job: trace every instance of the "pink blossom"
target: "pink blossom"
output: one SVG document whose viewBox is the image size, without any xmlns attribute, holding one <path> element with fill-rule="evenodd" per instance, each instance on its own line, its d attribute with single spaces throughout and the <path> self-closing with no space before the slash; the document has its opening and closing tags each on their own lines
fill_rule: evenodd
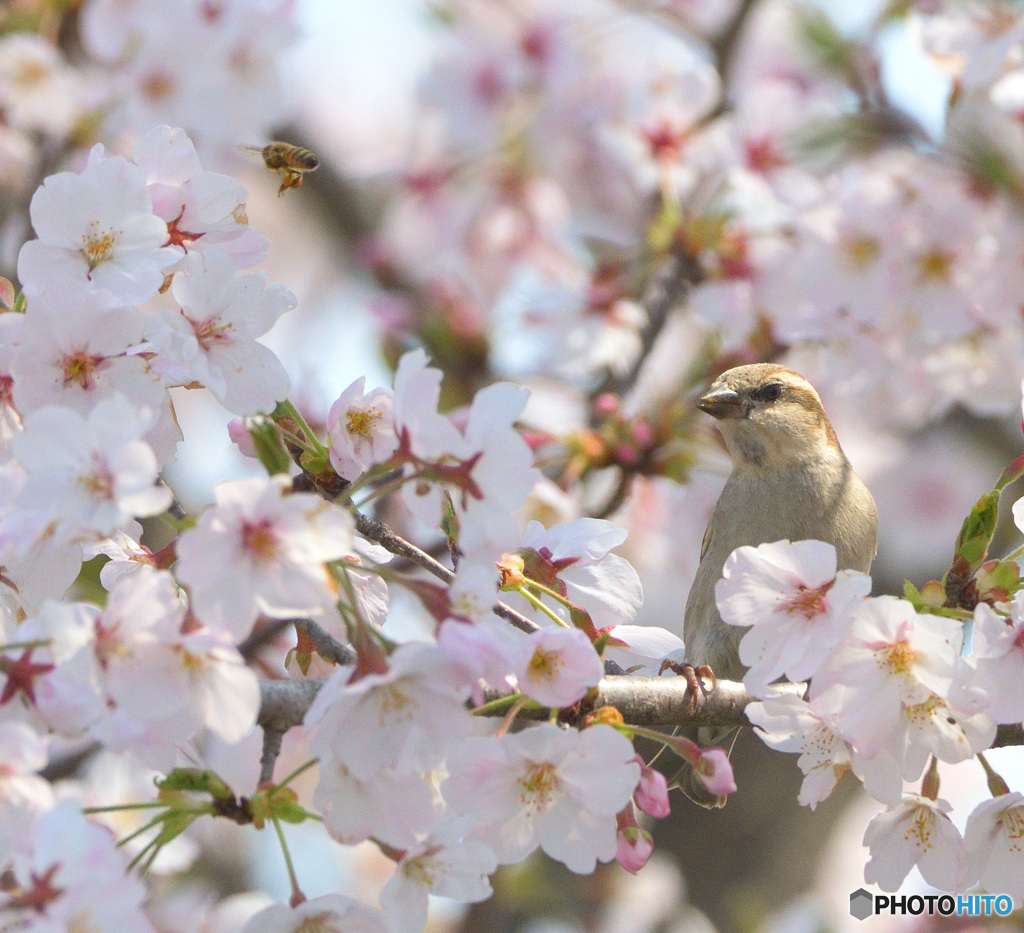
<svg viewBox="0 0 1024 933">
<path fill-rule="evenodd" d="M 395 768 L 402 774 L 421 773 L 440 763 L 446 751 L 471 732 L 471 717 L 464 703 L 470 691 L 460 667 L 450 661 L 435 645 L 410 641 L 398 647 L 389 657 L 386 672 L 369 674 L 352 681 L 353 668 L 341 666 L 319 692 L 305 717 L 311 749 L 317 754 L 328 753 L 361 781 L 368 781 L 383 768 Z"/>
<path fill-rule="evenodd" d="M 997 723 L 1024 722 L 1024 692 L 1018 688 L 1024 679 L 1024 595 L 1019 594 L 1013 601 L 1010 617 L 998 614 L 985 603 L 979 603 L 975 610 L 972 657 L 976 663 L 977 676 L 975 683 L 987 693 L 989 700 L 988 712 Z"/>
<path fill-rule="evenodd" d="M 331 407 L 328 417 L 328 434 L 331 441 L 330 454 L 331 462 L 340 477 L 352 481 L 372 466 L 387 461 L 398 445 L 392 412 L 394 392 L 380 387 L 364 394 L 365 377 L 360 377 L 347 388 Z"/>
<path fill-rule="evenodd" d="M 725 796 L 735 792 L 737 788 L 727 752 L 723 748 L 713 747 L 701 751 L 700 758 L 694 766 L 694 772 L 708 791 L 718 796 Z"/>
<path fill-rule="evenodd" d="M 722 578 L 715 586 L 717 605 L 725 623 L 751 627 L 740 642 L 739 659 L 749 668 L 743 682 L 754 695 L 762 695 L 769 683 L 784 675 L 795 681 L 808 679 L 843 638 L 849 623 L 849 615 L 870 591 L 871 577 L 848 569 L 837 574 L 835 547 L 818 541 L 778 542 L 739 548 L 726 560 Z"/>
<path fill-rule="evenodd" d="M 141 169 L 120 157 L 94 158 L 81 174 L 62 172 L 48 177 L 32 198 L 31 219 L 39 239 L 25 243 L 19 256 L 18 274 L 28 295 L 71 290 L 92 295 L 111 306 L 143 303 L 155 294 L 163 281 L 165 269 L 179 259 L 180 251 L 164 246 L 167 238 L 166 224 L 152 212 L 152 204 Z"/>
<path fill-rule="evenodd" d="M 617 816 L 617 847 L 615 859 L 624 869 L 635 874 L 647 864 L 653 851 L 653 840 L 650 834 L 638 824 L 633 804 L 631 801 Z"/>
<path fill-rule="evenodd" d="M 242 933 L 342 933 L 386 933 L 385 921 L 378 912 L 340 894 L 328 894 L 305 901 L 293 907 L 275 904 L 265 908 L 251 918 L 243 929 Z"/>
<path fill-rule="evenodd" d="M 1 721 L 0 726 L 0 861 L 6 864 L 14 854 L 16 847 L 24 845 L 40 816 L 54 807 L 56 801 L 50 783 L 35 773 L 46 765 L 48 757 L 48 740 L 25 723 L 14 721 Z"/>
<path fill-rule="evenodd" d="M 623 624 L 610 626 L 602 631 L 610 636 L 604 652 L 604 657 L 618 664 L 627 672 L 638 674 L 658 674 L 662 660 L 674 652 L 682 652 L 684 648 L 683 640 L 677 635 L 663 628 L 655 626 Z"/>
<path fill-rule="evenodd" d="M 597 628 L 631 623 L 642 601 L 642 588 L 639 577 L 629 562 L 610 551 L 626 539 L 626 531 L 605 520 L 581 518 L 569 523 L 559 524 L 546 529 L 540 522 L 530 521 L 520 546 L 528 563 L 527 572 L 538 573 L 540 583 L 555 588 L 575 604 L 586 610 Z"/>
<path fill-rule="evenodd" d="M 21 893 L 0 895 L 0 910 L 20 926 L 39 930 L 84 928 L 102 933 L 153 933 L 153 928 L 140 910 L 147 891 L 142 882 L 125 871 L 125 859 L 106 828 L 87 820 L 75 804 L 66 801 L 43 816 L 25 843 L 25 854 L 15 860 L 13 868 L 16 887 Z"/>
<path fill-rule="evenodd" d="M 237 269 L 247 268 L 266 260 L 270 241 L 249 227 L 245 210 L 247 192 L 239 182 L 230 176 L 204 171 L 192 142 L 182 129 L 158 125 L 144 135 L 134 147 L 133 160 L 145 173 L 154 211 L 167 225 L 168 242 L 184 253 L 217 249 L 230 256 Z"/>
<path fill-rule="evenodd" d="M 346 511 L 310 493 L 284 494 L 291 484 L 287 476 L 270 479 L 243 480 L 220 484 L 216 490 L 217 504 L 204 512 L 195 527 L 181 535 L 177 543 L 179 577 L 189 588 L 197 617 L 215 630 L 228 632 L 235 639 L 243 639 L 260 612 L 275 618 L 325 610 L 336 598 L 335 585 L 325 563 L 353 553 L 353 521 Z"/>
<path fill-rule="evenodd" d="M 579 629 L 547 628 L 531 634 L 524 643 L 514 668 L 519 688 L 525 694 L 545 706 L 564 707 L 573 704 L 585 694 L 588 688 L 596 686 L 604 673 L 603 664 L 589 638 Z"/>
<path fill-rule="evenodd" d="M 1011 895 L 1018 907 L 1024 899 L 1024 850 L 1020 844 L 1024 833 L 1024 794 L 1015 791 L 994 797 L 979 804 L 968 818 L 963 839 L 967 850 L 967 882 L 979 882 L 986 891 Z"/>
<path fill-rule="evenodd" d="M 268 331 L 282 314 L 295 307 L 296 297 L 279 283 L 266 287 L 263 273 L 236 275 L 233 262 L 220 251 L 187 254 L 173 280 L 172 293 L 181 310 L 162 314 L 150 337 L 159 354 L 152 367 L 171 385 L 189 385 L 196 383 L 207 387 L 230 412 L 243 415 L 269 411 L 288 393 L 289 379 L 276 354 L 255 339 Z"/>
<path fill-rule="evenodd" d="M 421 933 L 427 922 L 428 895 L 437 895 L 451 898 L 464 903 L 483 901 L 491 896 L 492 891 L 488 876 L 496 870 L 498 863 L 491 849 L 479 841 L 463 838 L 470 821 L 455 819 L 443 824 L 405 852 L 391 877 L 385 884 L 380 897 L 389 933 Z"/>
<path fill-rule="evenodd" d="M 545 723 L 516 734 L 493 738 L 471 738 L 453 751 L 448 758 L 449 777 L 442 786 L 442 794 L 457 811 L 475 815 L 480 822 L 478 836 L 492 846 L 502 864 L 519 861 L 537 846 L 578 873 L 592 872 L 596 861 L 611 861 L 617 850 L 615 815 L 627 804 L 640 776 L 631 743 L 608 725 L 596 725 L 577 733 Z"/>
<path fill-rule="evenodd" d="M 962 635 L 960 623 L 942 617 L 918 615 L 911 604 L 891 597 L 884 596 L 864 601 L 852 618 L 847 636 L 824 667 L 815 674 L 813 693 L 816 705 L 822 709 L 835 710 L 835 722 L 842 735 L 867 757 L 872 757 L 900 728 L 905 719 L 904 709 L 930 701 L 933 695 L 949 697 L 956 681 L 963 682 L 967 672 L 959 656 L 959 647 Z"/>
<path fill-rule="evenodd" d="M 927 884 L 944 891 L 955 891 L 961 886 L 963 875 L 964 841 L 947 815 L 953 808 L 945 801 L 914 795 L 905 795 L 901 803 L 882 812 L 872 819 L 865 831 L 864 844 L 870 848 L 871 857 L 865 868 L 865 882 L 877 884 L 883 891 L 898 892 L 911 868 L 917 866 Z"/>
<path fill-rule="evenodd" d="M 417 773 L 399 773 L 392 769 L 377 770 L 365 780 L 358 777 L 328 749 L 320 753 L 319 781 L 313 795 L 313 803 L 318 809 L 331 836 L 343 844 L 355 844 L 371 837 L 397 849 L 405 849 L 414 845 L 434 826 L 437 816 L 431 789 L 422 775 Z"/>
<path fill-rule="evenodd" d="M 14 440 L 15 453 L 28 475 L 20 498 L 25 507 L 43 512 L 58 522 L 64 539 L 79 541 L 105 536 L 125 527 L 136 516 L 157 515 L 169 506 L 172 494 L 165 486 L 157 485 L 159 465 L 151 448 L 142 439 L 153 423 L 151 411 L 135 407 L 120 394 L 99 401 L 85 417 L 68 408 L 51 405 L 31 413 L 25 420 L 25 431 Z"/>
</svg>

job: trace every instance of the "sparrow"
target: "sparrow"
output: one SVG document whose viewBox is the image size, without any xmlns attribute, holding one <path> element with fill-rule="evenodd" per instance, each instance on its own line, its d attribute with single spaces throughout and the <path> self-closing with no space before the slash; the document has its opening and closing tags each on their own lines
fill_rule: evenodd
<svg viewBox="0 0 1024 933">
<path fill-rule="evenodd" d="M 838 568 L 869 572 L 877 547 L 877 516 L 873 496 L 854 471 L 842 449 L 815 389 L 800 374 L 776 364 L 762 363 L 732 368 L 717 378 L 696 404 L 716 420 L 734 465 L 710 519 L 702 543 L 700 562 L 686 603 L 684 621 L 685 660 L 695 669 L 710 668 L 716 678 L 741 681 L 746 669 L 739 660 L 738 645 L 746 629 L 723 623 L 716 606 L 715 587 L 727 558 L 738 547 L 776 541 L 816 539 L 836 547 Z M 714 798 L 691 773 L 688 780 L 678 775 L 681 790 L 707 808 L 724 805 L 724 798 Z M 698 729 L 700 745 L 732 745 L 738 731 L 734 727 Z"/>
</svg>

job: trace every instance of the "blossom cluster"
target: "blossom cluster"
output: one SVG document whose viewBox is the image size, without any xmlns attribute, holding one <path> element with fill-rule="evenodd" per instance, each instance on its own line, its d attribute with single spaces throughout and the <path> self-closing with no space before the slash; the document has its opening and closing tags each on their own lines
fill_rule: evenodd
<svg viewBox="0 0 1024 933">
<path fill-rule="evenodd" d="M 354 383 L 333 404 L 322 441 L 284 398 L 289 383 L 280 360 L 257 340 L 296 300 L 249 269 L 266 255 L 267 241 L 245 223 L 245 192 L 234 179 L 204 170 L 185 132 L 160 126 L 140 139 L 130 160 L 95 148 L 82 171 L 53 174 L 36 192 L 30 210 L 36 237 L 20 250 L 18 310 L 2 315 L 6 432 L 0 449 L 4 480 L 0 727 L 5 748 L 0 864 L 13 866 L 13 884 L 0 901 L 0 916 L 56 924 L 69 915 L 97 930 L 150 929 L 111 837 L 39 778 L 49 741 L 94 743 L 140 784 L 155 771 L 160 830 L 135 854 L 151 863 L 204 810 L 196 794 L 224 804 L 234 794 L 213 771 L 187 767 L 220 745 L 242 743 L 254 730 L 261 704 L 260 678 L 239 649 L 275 624 L 306 620 L 352 662 L 342 664 L 298 623 L 296 640 L 259 658 L 268 679 L 306 681 L 328 673 L 305 717 L 306 743 L 319 768 L 311 801 L 334 840 L 351 845 L 371 838 L 397 862 L 377 912 L 335 896 L 295 907 L 288 924 L 336 915 L 375 929 L 418 931 L 426 924 L 428 893 L 475 901 L 490 895 L 489 874 L 540 847 L 579 873 L 616 858 L 635 871 L 650 855 L 650 836 L 639 825 L 635 805 L 659 817 L 667 814 L 666 785 L 638 758 L 622 722 L 599 717 L 580 730 L 545 721 L 511 733 L 508 727 L 521 707 L 572 708 L 604 675 L 603 650 L 652 666 L 678 638 L 632 625 L 643 595 L 637 573 L 613 551 L 626 533 L 597 518 L 523 530 L 514 516 L 541 481 L 530 447 L 515 426 L 529 393 L 507 382 L 483 388 L 466 411 L 439 412 L 441 373 L 417 350 L 399 360 L 393 389 Z M 232 436 L 273 475 L 222 483 L 211 506 L 187 522 L 172 519 L 174 494 L 160 477 L 179 440 L 171 390 L 202 386 L 238 417 Z M 398 485 L 410 524 L 447 537 L 456 568 L 449 588 L 425 584 L 389 568 L 390 553 L 356 533 L 356 515 Z M 433 614 L 433 637 L 396 643 L 385 631 L 394 586 L 408 587 Z M 287 787 L 263 784 L 248 811 L 253 822 L 306 816 Z M 155 553 L 143 544 L 141 518 L 172 520 L 179 534 Z M 99 599 L 71 589 L 86 559 L 102 555 Z M 473 717 L 470 697 L 483 704 L 488 688 L 506 693 L 509 719 Z M 315 491 L 298 487 L 293 465 L 273 458 L 289 447 Z M 496 619 L 490 611 L 504 595 L 522 631 Z M 82 865 L 110 866 L 111 878 L 85 886 Z M 275 907 L 252 919 L 252 930 L 273 929 L 280 918 Z"/>
<path fill-rule="evenodd" d="M 913 119 L 888 102 L 874 55 L 889 14 L 853 38 L 801 3 L 454 0 L 437 8 L 444 38 L 418 93 L 418 121 L 376 226 L 358 253 L 381 287 L 376 303 L 395 377 L 390 388 L 355 380 L 311 426 L 291 402 L 284 364 L 259 340 L 298 300 L 257 271 L 271 244 L 248 224 L 245 189 L 223 169 L 237 146 L 262 142 L 283 111 L 279 53 L 294 37 L 291 0 L 90 0 L 75 7 L 76 42 L 0 25 L 0 184 L 25 198 L 34 238 L 16 250 L 18 287 L 0 286 L 0 557 L 0 928 L 152 931 L 161 924 L 126 862 L 159 871 L 185 867 L 194 854 L 193 822 L 224 815 L 261 827 L 316 818 L 340 845 L 371 841 L 395 865 L 375 907 L 335 894 L 260 907 L 231 927 L 251 933 L 337 928 L 400 933 L 424 929 L 429 894 L 472 903 L 490 896 L 492 873 L 539 850 L 579 873 L 613 860 L 636 872 L 652 853 L 645 820 L 668 814 L 666 781 L 634 752 L 628 722 L 587 702 L 606 671 L 654 675 L 683 645 L 671 632 L 637 624 L 641 577 L 617 549 L 627 532 L 604 518 L 626 501 L 626 520 L 647 530 L 667 513 L 668 485 L 630 486 L 637 475 L 683 480 L 706 451 L 689 398 L 696 379 L 736 358 L 783 358 L 885 426 L 919 425 L 957 405 L 984 415 L 1015 407 L 1023 336 L 1021 260 L 1023 13 L 943 0 L 899 5 L 909 40 L 953 72 L 943 137 L 931 146 Z M 802 802 L 813 807 L 850 771 L 886 809 L 867 828 L 868 880 L 895 891 L 914 864 L 930 884 L 950 891 L 980 886 L 1021 899 L 1023 799 L 984 763 L 993 795 L 956 827 L 939 792 L 938 767 L 981 755 L 1002 723 L 1020 723 L 1024 597 L 1007 590 L 1008 567 L 971 567 L 972 618 L 921 592 L 914 601 L 872 596 L 867 576 L 837 569 L 828 547 L 800 541 L 740 550 L 730 558 L 717 596 L 724 620 L 750 629 L 740 646 L 755 721 L 769 745 L 801 754 Z M 162 475 L 181 440 L 174 400 L 204 388 L 234 416 L 230 437 L 270 475 L 223 483 L 200 515 L 186 517 Z M 257 791 L 239 796 L 218 773 L 260 741 L 255 723 L 292 689 L 309 703 L 295 741 L 316 782 L 304 793 L 266 742 Z M 725 752 L 664 737 L 716 795 L 736 788 Z M 74 781 L 56 790 L 39 772 L 75 752 L 94 757 Z M 108 813 L 122 787 L 155 819 L 126 826 Z M 22 244 L 25 218 L 3 216 L 2 249 Z M 805 697 L 773 694 L 780 677 L 811 683 Z M 460 381 L 446 401 L 434 356 Z M 545 405 L 497 375 L 533 381 Z M 51 158 L 68 165 L 31 190 Z M 725 58 L 736 13 L 743 38 Z"/>
<path fill-rule="evenodd" d="M 746 710 L 764 742 L 779 750 L 799 753 L 798 765 L 805 775 L 799 802 L 812 808 L 830 795 L 843 775 L 852 772 L 886 809 L 869 823 L 863 840 L 872 853 L 864 877 L 887 891 L 896 891 L 916 864 L 927 883 L 943 891 L 963 891 L 978 883 L 986 891 L 1024 898 L 1018 840 L 1024 797 L 997 778 L 992 797 L 968 816 L 963 836 L 950 819 L 951 806 L 939 796 L 938 762 L 953 764 L 969 759 L 992 746 L 998 724 L 1024 722 L 1019 692 L 1008 686 L 1024 675 L 1024 595 L 1010 602 L 978 603 L 973 616 L 973 648 L 965 650 L 965 621 L 919 611 L 912 602 L 889 596 L 870 597 L 871 578 L 855 570 L 836 571 L 836 549 L 820 541 L 781 542 L 737 549 L 729 558 L 715 592 L 722 617 L 728 624 L 750 627 L 740 643 L 740 658 L 748 668 L 743 683 L 759 699 Z M 811 681 L 806 696 L 774 693 L 773 680 Z M 906 790 L 905 784 L 923 779 L 919 793 Z"/>
</svg>

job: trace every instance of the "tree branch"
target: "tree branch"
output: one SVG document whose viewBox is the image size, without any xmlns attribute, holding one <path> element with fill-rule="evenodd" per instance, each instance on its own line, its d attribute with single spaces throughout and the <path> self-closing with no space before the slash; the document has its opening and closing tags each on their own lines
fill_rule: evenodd
<svg viewBox="0 0 1024 933">
<path fill-rule="evenodd" d="M 627 676 L 603 677 L 594 694 L 581 704 L 581 715 L 602 706 L 612 706 L 619 710 L 627 724 L 670 727 L 684 725 L 709 726 L 750 725 L 745 716 L 746 707 L 757 699 L 749 694 L 741 683 L 720 680 L 709 694 L 699 696 L 694 711 L 685 680 L 680 677 Z M 297 681 L 261 681 L 262 702 L 258 721 L 261 726 L 284 731 L 300 723 L 324 681 L 320 680 Z M 1024 744 L 1024 728 L 1019 724 L 999 726 L 992 748 Z M 793 693 L 802 695 L 806 685 L 783 683 L 772 688 L 780 694 Z M 549 712 L 545 709 L 521 712 L 525 718 L 534 715 L 546 719 Z M 489 702 L 509 694 L 490 690 L 484 698 Z M 505 715 L 502 709 L 494 715 Z"/>
<path fill-rule="evenodd" d="M 311 619 L 294 619 L 295 627 L 304 634 L 321 657 L 338 665 L 354 664 L 357 660 L 356 654 L 351 648 L 342 644 L 329 634 L 317 623 Z"/>
</svg>

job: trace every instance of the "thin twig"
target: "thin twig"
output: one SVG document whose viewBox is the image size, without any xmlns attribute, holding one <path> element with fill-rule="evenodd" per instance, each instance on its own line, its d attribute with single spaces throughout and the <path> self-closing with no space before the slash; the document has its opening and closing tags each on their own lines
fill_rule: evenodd
<svg viewBox="0 0 1024 933">
<path fill-rule="evenodd" d="M 273 619 L 256 628 L 241 642 L 236 646 L 238 651 L 247 662 L 252 660 L 261 648 L 274 641 L 278 635 L 291 625 L 302 620 L 296 619 Z"/>
<path fill-rule="evenodd" d="M 449 585 L 455 580 L 454 572 L 437 561 L 430 555 L 397 534 L 386 525 L 357 511 L 355 515 L 357 531 L 380 544 L 391 553 L 406 558 Z M 505 619 L 522 631 L 529 633 L 539 630 L 539 625 L 503 602 L 498 601 L 492 610 L 498 616 Z"/>
<path fill-rule="evenodd" d="M 296 628 L 305 634 L 319 655 L 326 660 L 338 665 L 354 664 L 357 659 L 356 653 L 349 647 L 342 644 L 329 634 L 316 622 L 311 619 L 295 620 Z"/>
<path fill-rule="evenodd" d="M 274 767 L 281 750 L 284 732 L 276 728 L 264 727 L 263 743 L 260 764 L 259 785 L 272 783 Z"/>
<path fill-rule="evenodd" d="M 642 302 L 648 321 L 641 335 L 641 349 L 629 369 L 616 380 L 609 374 L 601 383 L 595 395 L 608 390 L 622 396 L 632 387 L 664 328 L 673 310 L 686 302 L 693 287 L 704 280 L 705 274 L 697 258 L 679 252 L 669 257 L 648 282 Z"/>
</svg>

